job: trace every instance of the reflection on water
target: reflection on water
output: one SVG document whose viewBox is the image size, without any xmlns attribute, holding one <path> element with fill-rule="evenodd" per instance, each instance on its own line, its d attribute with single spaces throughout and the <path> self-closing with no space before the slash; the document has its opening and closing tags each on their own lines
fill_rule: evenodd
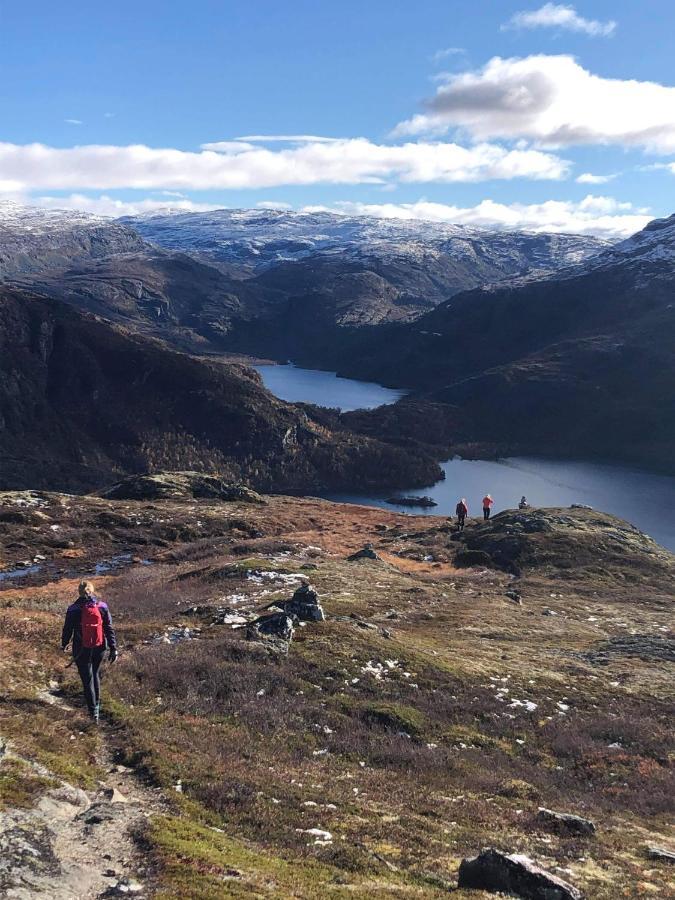
<svg viewBox="0 0 675 900">
<path fill-rule="evenodd" d="M 345 412 L 357 409 L 369 409 L 394 402 L 405 395 L 405 391 L 386 388 L 378 384 L 336 377 L 336 373 L 300 368 L 288 363 L 287 365 L 262 365 L 254 367 L 260 374 L 266 387 L 277 397 L 288 402 L 303 402 L 331 408 L 338 408 Z"/>
<path fill-rule="evenodd" d="M 575 461 L 560 461 L 526 458 L 513 458 L 497 462 L 454 459 L 442 465 L 447 478 L 433 486 L 417 490 L 401 489 L 400 494 L 424 494 L 433 498 L 439 505 L 429 511 L 389 505 L 384 500 L 391 492 L 380 497 L 355 494 L 330 494 L 329 499 L 365 504 L 421 515 L 452 515 L 459 497 L 467 497 L 470 516 L 482 516 L 481 501 L 485 493 L 490 493 L 496 502 L 492 512 L 516 507 L 521 496 L 525 495 L 532 506 L 568 506 L 574 503 L 585 504 L 628 520 L 666 547 L 675 551 L 675 478 L 620 467 Z"/>
</svg>

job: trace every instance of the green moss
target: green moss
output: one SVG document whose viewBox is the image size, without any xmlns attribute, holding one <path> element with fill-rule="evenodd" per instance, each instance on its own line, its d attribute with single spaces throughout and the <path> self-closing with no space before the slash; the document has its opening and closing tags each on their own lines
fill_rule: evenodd
<svg viewBox="0 0 675 900">
<path fill-rule="evenodd" d="M 96 762 L 98 736 L 96 732 L 86 730 L 87 720 L 72 712 L 54 707 L 45 708 L 37 704 L 30 710 L 30 715 L 15 713 L 2 718 L 2 731 L 21 755 L 37 761 L 59 777 L 83 789 L 94 788 L 101 774 Z"/>
<path fill-rule="evenodd" d="M 511 754 L 512 750 L 511 744 L 507 741 L 487 735 L 472 727 L 458 724 L 451 727 L 445 730 L 441 738 L 446 743 L 454 745 L 463 743 L 469 746 L 479 747 L 483 749 L 498 749 L 504 752 Z"/>
<path fill-rule="evenodd" d="M 257 845 L 250 845 L 223 832 L 180 819 L 165 816 L 154 819 L 149 827 L 146 838 L 161 874 L 156 896 L 162 900 L 174 900 L 177 896 L 189 900 L 220 900 L 227 897 L 253 897 L 270 895 L 301 898 L 309 900 L 331 900 L 348 896 L 358 897 L 362 900 L 380 900 L 384 896 L 408 896 L 417 879 L 389 872 L 383 878 L 372 872 L 352 872 L 313 858 L 293 856 L 292 861 L 272 855 Z M 329 859 L 343 851 L 339 845 L 324 851 Z M 425 896 L 434 897 L 442 894 L 429 891 Z"/>
<path fill-rule="evenodd" d="M 401 704 L 387 703 L 369 703 L 361 706 L 361 714 L 366 721 L 392 731 L 402 731 L 414 737 L 419 736 L 425 727 L 425 717 L 421 712 L 412 707 Z"/>
<path fill-rule="evenodd" d="M 244 575 L 252 571 L 271 571 L 283 574 L 294 574 L 298 569 L 280 565 L 268 559 L 252 557 L 240 560 L 229 564 L 219 571 L 218 575 L 227 576 Z"/>
<path fill-rule="evenodd" d="M 21 760 L 11 758 L 3 760 L 0 764 L 0 809 L 21 807 L 26 808 L 32 807 L 45 792 L 59 784 L 56 780 L 36 774 L 29 765 Z"/>
<path fill-rule="evenodd" d="M 519 779 L 510 779 L 500 788 L 499 793 L 502 796 L 515 799 L 526 800 L 536 800 L 540 794 L 539 790 L 526 781 Z"/>
</svg>

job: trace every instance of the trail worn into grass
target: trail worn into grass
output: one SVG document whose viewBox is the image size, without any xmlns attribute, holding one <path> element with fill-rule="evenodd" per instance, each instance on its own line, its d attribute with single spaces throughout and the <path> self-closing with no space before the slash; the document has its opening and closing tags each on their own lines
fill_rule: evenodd
<svg viewBox="0 0 675 900">
<path fill-rule="evenodd" d="M 29 900 L 40 896 L 54 900 L 79 900 L 128 894 L 143 897 L 145 867 L 139 850 L 138 837 L 150 818 L 164 809 L 158 792 L 144 785 L 129 768 L 115 764 L 114 737 L 105 722 L 100 728 L 96 763 L 102 773 L 97 789 L 85 790 L 57 777 L 46 767 L 22 756 L 0 738 L 0 779 L 4 770 L 20 775 L 23 780 L 32 777 L 46 789 L 33 804 L 0 810 L 0 894 L 10 900 Z M 83 727 L 83 714 L 64 699 L 57 683 L 52 682 L 49 690 L 40 691 L 37 698 L 40 702 L 59 707 L 72 715 L 74 728 Z"/>
</svg>

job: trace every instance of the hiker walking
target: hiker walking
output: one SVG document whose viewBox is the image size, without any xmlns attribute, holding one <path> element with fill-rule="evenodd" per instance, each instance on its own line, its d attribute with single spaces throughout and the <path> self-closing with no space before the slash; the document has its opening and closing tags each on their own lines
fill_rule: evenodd
<svg viewBox="0 0 675 900">
<path fill-rule="evenodd" d="M 463 531 L 465 526 L 465 520 L 468 514 L 468 508 L 467 503 L 465 498 L 462 498 L 457 504 L 456 508 L 456 512 L 458 523 L 459 531 Z"/>
<path fill-rule="evenodd" d="M 490 517 L 491 511 L 494 501 L 489 493 L 484 496 L 482 503 L 484 521 L 487 521 Z"/>
<path fill-rule="evenodd" d="M 106 650 L 108 650 L 110 663 L 117 659 L 117 648 L 116 639 L 108 606 L 94 596 L 94 588 L 91 582 L 82 581 L 78 589 L 78 599 L 67 608 L 62 634 L 61 642 L 64 653 L 72 638 L 72 654 L 82 682 L 84 695 L 90 717 L 98 724 L 100 705 L 100 668 Z"/>
</svg>

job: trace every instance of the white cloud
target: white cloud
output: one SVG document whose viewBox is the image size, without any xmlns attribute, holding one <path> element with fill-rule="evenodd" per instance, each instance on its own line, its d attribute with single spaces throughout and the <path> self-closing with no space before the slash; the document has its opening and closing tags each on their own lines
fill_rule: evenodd
<svg viewBox="0 0 675 900">
<path fill-rule="evenodd" d="M 65 123 L 78 126 L 83 124 L 82 120 L 81 120 L 74 118 L 67 118 L 63 120 Z"/>
<path fill-rule="evenodd" d="M 609 36 L 613 34 L 617 26 L 616 22 L 612 20 L 604 22 L 586 19 L 578 14 L 573 6 L 548 2 L 538 9 L 531 11 L 520 11 L 513 15 L 509 22 L 502 26 L 502 29 L 519 28 L 529 29 L 550 27 L 564 29 L 584 33 L 591 36 Z"/>
<path fill-rule="evenodd" d="M 450 47 L 436 51 L 431 58 L 433 62 L 437 63 L 454 56 L 465 56 L 467 51 L 463 48 L 457 47 Z"/>
<path fill-rule="evenodd" d="M 675 88 L 651 82 L 605 78 L 592 74 L 569 55 L 535 55 L 524 58 L 493 58 L 480 70 L 446 75 L 435 95 L 426 104 L 428 111 L 400 124 L 395 130 L 396 135 L 442 134 L 452 127 L 465 128 L 475 139 L 486 140 L 496 138 L 516 139 L 523 138 L 551 146 L 567 146 L 579 144 L 615 144 L 645 148 L 655 152 L 675 151 Z"/>
<path fill-rule="evenodd" d="M 23 197 L 23 202 L 29 205 L 53 209 L 62 209 L 83 211 L 95 215 L 110 217 L 120 217 L 126 215 L 135 215 L 163 210 L 179 210 L 185 212 L 205 212 L 217 209 L 223 208 L 223 204 L 200 203 L 187 199 L 164 200 L 164 201 L 147 198 L 136 200 L 121 200 L 105 195 L 94 197 L 81 194 L 72 194 L 68 196 L 46 196 L 34 197 L 27 200 Z"/>
<path fill-rule="evenodd" d="M 541 232 L 592 234 L 610 239 L 624 238 L 643 228 L 652 217 L 644 210 L 635 208 L 629 203 L 622 203 L 612 198 L 589 195 L 579 202 L 551 200 L 536 204 L 504 204 L 488 199 L 470 207 L 461 207 L 423 200 L 412 203 L 396 204 L 375 204 L 342 202 L 329 207 L 307 207 L 306 211 L 321 210 L 353 215 L 369 215 L 381 218 L 398 218 L 452 223 L 480 227 Z"/>
<path fill-rule="evenodd" d="M 291 204 L 283 201 L 262 200 L 256 203 L 256 208 L 281 211 L 287 211 L 293 208 Z"/>
<path fill-rule="evenodd" d="M 578 183 L 583 184 L 604 184 L 610 182 L 618 177 L 618 173 L 608 174 L 603 175 L 599 174 L 586 173 L 582 173 L 574 180 Z"/>
<path fill-rule="evenodd" d="M 200 149 L 204 151 L 212 151 L 218 153 L 233 155 L 258 149 L 252 142 L 246 142 L 242 139 L 213 142 L 208 142 L 200 145 Z"/>
<path fill-rule="evenodd" d="M 19 181 L 0 178 L 0 195 L 4 194 L 9 196 L 20 195 L 22 192 L 23 186 Z"/>
<path fill-rule="evenodd" d="M 359 138 L 327 143 L 311 143 L 280 149 L 234 144 L 233 148 L 218 152 L 207 150 L 192 152 L 166 148 L 155 149 L 143 145 L 121 146 L 91 145 L 57 148 L 40 144 L 20 145 L 0 142 L 0 171 L 5 179 L 23 191 L 58 190 L 173 189 L 253 189 L 286 185 L 384 183 L 393 179 L 405 182 L 474 182 L 492 179 L 530 178 L 535 179 L 560 179 L 568 173 L 568 163 L 552 153 L 531 149 L 509 149 L 485 142 L 466 148 L 455 143 L 420 142 L 397 145 L 381 145 Z"/>
</svg>

